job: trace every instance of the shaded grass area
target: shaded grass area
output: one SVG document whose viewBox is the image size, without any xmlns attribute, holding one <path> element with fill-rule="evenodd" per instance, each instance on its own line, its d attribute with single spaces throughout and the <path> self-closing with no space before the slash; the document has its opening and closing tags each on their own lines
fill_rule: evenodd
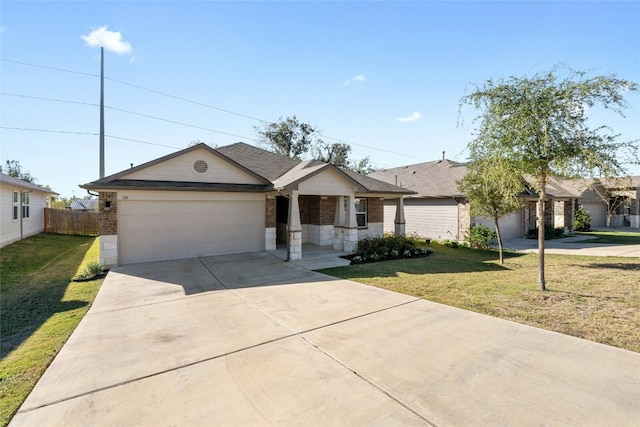
<svg viewBox="0 0 640 427">
<path fill-rule="evenodd" d="M 98 241 L 97 237 L 71 236 L 42 233 L 3 248 L 0 252 L 1 275 L 0 289 L 0 424 L 5 427 L 89 308 L 103 280 L 85 282 L 70 282 L 71 277 L 78 275 L 89 262 L 98 260 Z"/>
<path fill-rule="evenodd" d="M 640 233 L 632 232 L 603 231 L 592 231 L 590 232 L 577 232 L 576 234 L 584 236 L 593 236 L 593 239 L 585 240 L 578 243 L 591 243 L 614 244 L 629 245 L 636 244 L 640 244 Z"/>
<path fill-rule="evenodd" d="M 541 292 L 537 286 L 537 254 L 505 253 L 505 265 L 498 265 L 496 252 L 475 250 L 462 247 L 453 249 L 433 244 L 435 255 L 429 257 L 350 266 L 322 270 L 323 273 L 445 304 L 630 350 L 640 353 L 640 258 L 589 257 L 546 254 L 547 292 Z"/>
</svg>

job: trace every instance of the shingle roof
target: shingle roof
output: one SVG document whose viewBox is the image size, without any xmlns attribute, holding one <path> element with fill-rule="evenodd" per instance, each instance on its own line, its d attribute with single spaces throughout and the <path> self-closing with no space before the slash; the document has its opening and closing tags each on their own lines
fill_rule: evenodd
<svg viewBox="0 0 640 427">
<path fill-rule="evenodd" d="M 466 164 L 445 160 L 408 165 L 374 172 L 368 176 L 391 184 L 395 184 L 406 189 L 415 191 L 417 194 L 407 197 L 419 197 L 442 198 L 459 197 L 461 195 L 457 188 L 457 181 L 461 180 L 467 172 Z"/>
<path fill-rule="evenodd" d="M 97 210 L 98 204 L 98 199 L 73 199 L 69 206 L 71 210 L 80 210 L 84 211 L 91 210 Z"/>
<path fill-rule="evenodd" d="M 348 169 L 340 169 L 346 174 L 352 178 L 353 180 L 357 182 L 369 192 L 374 193 L 387 193 L 409 195 L 414 195 L 415 191 L 412 189 L 402 188 L 379 179 L 373 178 L 369 176 L 364 176 Z"/>
<path fill-rule="evenodd" d="M 275 180 L 297 165 L 300 161 L 279 155 L 241 142 L 218 148 L 215 150 L 246 168 L 271 181 Z"/>
<path fill-rule="evenodd" d="M 11 176 L 0 172 L 0 182 L 15 186 L 32 190 L 40 191 L 45 192 L 51 194 L 58 195 L 58 193 L 40 186 Z"/>
<path fill-rule="evenodd" d="M 275 188 L 286 188 L 314 175 L 327 168 L 333 168 L 339 173 L 343 173 L 347 179 L 353 180 L 355 184 L 361 187 L 358 191 L 383 193 L 404 194 L 413 194 L 411 190 L 403 189 L 375 179 L 363 176 L 351 171 L 337 168 L 332 165 L 315 160 L 301 161 L 282 156 L 244 143 L 241 142 L 213 149 L 205 144 L 199 144 L 177 152 L 81 186 L 90 189 L 111 188 L 175 190 L 214 191 L 269 191 Z M 264 184 L 250 185 L 192 182 L 137 180 L 127 179 L 127 175 L 132 172 L 147 168 L 188 152 L 189 151 L 204 148 L 234 164 L 260 179 Z"/>
</svg>

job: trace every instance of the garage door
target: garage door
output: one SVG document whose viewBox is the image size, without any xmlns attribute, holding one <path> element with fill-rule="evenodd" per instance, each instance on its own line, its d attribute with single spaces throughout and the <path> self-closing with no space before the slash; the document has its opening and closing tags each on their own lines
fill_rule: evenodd
<svg viewBox="0 0 640 427">
<path fill-rule="evenodd" d="M 499 220 L 499 223 L 502 239 L 515 238 L 523 237 L 524 233 L 523 215 L 523 211 L 521 210 L 517 212 L 507 215 Z M 492 218 L 478 217 L 473 217 L 473 223 L 485 225 L 492 230 L 496 229 Z"/>
<path fill-rule="evenodd" d="M 583 203 L 582 207 L 586 211 L 590 213 L 591 219 L 591 227 L 606 227 L 606 209 L 604 204 L 600 203 Z"/>
<path fill-rule="evenodd" d="M 411 199 L 407 198 L 404 202 L 405 222 L 405 230 L 408 235 L 412 234 L 416 234 L 420 237 L 430 238 L 437 240 L 456 239 L 458 232 L 458 205 L 456 201 L 452 199 Z M 395 201 L 385 201 L 384 212 L 384 231 L 393 231 L 396 209 Z"/>
<path fill-rule="evenodd" d="M 118 202 L 118 220 L 119 264 L 127 264 L 143 262 L 260 251 L 264 250 L 264 201 L 244 201 L 233 200 L 199 201 L 186 200 L 174 201 L 132 201 L 124 200 Z"/>
</svg>

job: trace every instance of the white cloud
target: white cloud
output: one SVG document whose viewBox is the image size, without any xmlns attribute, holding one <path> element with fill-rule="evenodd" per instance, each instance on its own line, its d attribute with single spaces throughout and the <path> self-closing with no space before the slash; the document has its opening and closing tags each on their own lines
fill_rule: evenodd
<svg viewBox="0 0 640 427">
<path fill-rule="evenodd" d="M 419 120 L 421 117 L 421 113 L 416 111 L 410 115 L 405 117 L 399 117 L 396 119 L 400 122 L 404 123 L 409 122 L 413 122 Z"/>
<path fill-rule="evenodd" d="M 122 34 L 119 32 L 109 31 L 106 25 L 93 31 L 86 35 L 81 36 L 81 37 L 89 47 L 103 47 L 107 50 L 120 54 L 128 53 L 131 52 L 132 48 L 131 44 L 122 40 Z"/>
<path fill-rule="evenodd" d="M 363 83 L 365 80 L 365 75 L 363 74 L 359 74 L 346 80 L 343 85 L 346 86 L 347 86 L 352 83 Z"/>
</svg>

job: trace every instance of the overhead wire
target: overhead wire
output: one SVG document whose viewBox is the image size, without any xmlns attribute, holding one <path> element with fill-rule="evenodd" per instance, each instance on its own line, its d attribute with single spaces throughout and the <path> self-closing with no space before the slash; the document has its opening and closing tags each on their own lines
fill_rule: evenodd
<svg viewBox="0 0 640 427">
<path fill-rule="evenodd" d="M 107 80 L 134 88 L 196 105 L 245 118 L 263 123 L 271 123 L 271 121 L 236 112 L 171 94 L 105 76 L 105 80 Z M 333 137 L 320 132 L 317 132 L 318 136 L 337 142 L 370 149 L 390 154 L 408 157 L 415 159 L 421 157 L 409 154 L 392 151 L 364 144 L 357 143 L 340 138 Z M 256 139 L 215 130 L 194 125 L 187 124 L 167 119 L 160 118 L 140 113 L 132 112 L 125 110 L 120 110 L 114 107 L 108 107 L 111 109 L 168 122 L 176 124 L 236 137 L 257 141 Z M 3 58 L 0 58 L 1 61 L 40 68 L 100 78 L 100 75 L 54 67 Z M 82 102 L 54 100 L 59 102 L 67 102 L 81 104 Z M 26 99 L 30 96 L 24 96 Z M 38 97 L 30 97 L 36 99 Z M 54 99 L 46 99 L 53 101 Z"/>
</svg>

